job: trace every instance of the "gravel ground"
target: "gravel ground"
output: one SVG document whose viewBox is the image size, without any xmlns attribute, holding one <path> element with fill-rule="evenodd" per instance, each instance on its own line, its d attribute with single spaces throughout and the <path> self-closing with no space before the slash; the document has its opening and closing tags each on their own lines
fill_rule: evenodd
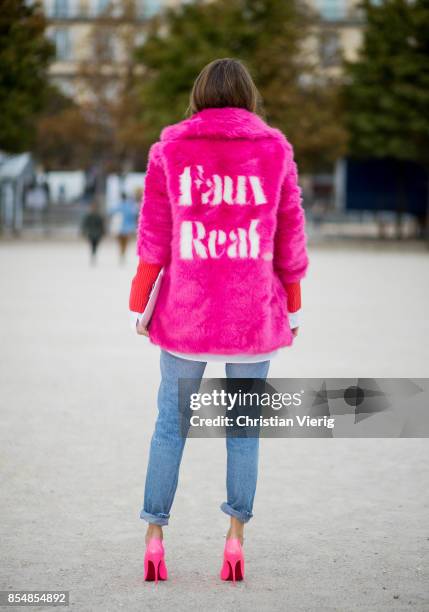
<svg viewBox="0 0 429 612">
<path fill-rule="evenodd" d="M 126 310 L 129 283 L 136 263 L 130 252 L 129 264 L 119 267 L 113 243 L 102 245 L 98 267 L 90 268 L 85 247 L 79 243 L 0 243 L 1 441 L 1 589 L 69 589 L 72 609 L 81 611 L 154 610 L 217 610 L 366 611 L 429 610 L 428 550 L 429 546 L 428 441 L 424 439 L 261 439 L 261 468 L 253 519 L 246 531 L 247 581 L 236 586 L 218 580 L 226 519 L 217 506 L 224 500 L 225 440 L 188 440 L 172 520 L 165 532 L 170 580 L 157 586 L 142 581 L 144 523 L 139 520 L 148 447 L 155 416 L 159 350 L 129 330 Z M 428 377 L 429 349 L 429 319 L 428 254 L 356 247 L 316 248 L 311 253 L 311 269 L 303 291 L 305 309 L 299 342 L 271 364 L 271 377 Z M 209 364 L 206 376 L 222 376 L 222 364 Z"/>
</svg>

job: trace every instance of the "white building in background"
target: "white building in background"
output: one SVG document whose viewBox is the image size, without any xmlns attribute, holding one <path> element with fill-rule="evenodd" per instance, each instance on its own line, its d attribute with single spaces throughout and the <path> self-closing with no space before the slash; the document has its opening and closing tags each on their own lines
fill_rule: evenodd
<svg viewBox="0 0 429 612">
<path fill-rule="evenodd" d="M 18 232 L 22 229 L 23 223 L 23 218 L 24 202 L 27 188 L 33 182 L 35 171 L 33 159 L 30 153 L 24 153 L 16 155 L 11 155 L 0 151 L 0 231 L 7 230 L 14 232 Z"/>
<path fill-rule="evenodd" d="M 349 61 L 355 61 L 362 39 L 362 31 L 364 23 L 362 11 L 359 7 L 360 0 L 308 0 L 309 5 L 316 11 L 320 18 L 315 30 L 316 36 L 309 42 L 313 52 L 318 59 L 320 66 L 327 73 L 333 76 L 339 76 L 341 72 L 341 64 L 343 58 Z"/>
<path fill-rule="evenodd" d="M 124 50 L 121 46 L 120 35 L 124 28 L 132 28 L 137 44 L 144 41 L 146 21 L 166 7 L 180 4 L 182 0 L 41 0 L 48 20 L 48 36 L 55 42 L 56 58 L 50 68 L 52 79 L 68 95 L 79 97 L 78 75 L 82 62 L 91 60 L 94 56 L 91 37 L 95 25 L 99 37 L 102 41 L 105 60 L 103 68 L 113 81 L 124 62 Z M 301 0 L 307 2 L 321 16 L 314 29 L 315 35 L 309 40 L 308 49 L 313 53 L 323 69 L 334 76 L 339 74 L 342 54 L 347 59 L 354 60 L 361 41 L 362 16 L 358 7 L 359 0 Z"/>
<path fill-rule="evenodd" d="M 120 176 L 116 174 L 110 174 L 107 178 L 106 185 L 105 206 L 108 211 L 117 206 L 120 201 L 122 192 L 128 197 L 134 199 L 140 204 L 142 190 L 144 183 L 145 173 L 132 172 L 127 174 L 126 176 Z"/>
<path fill-rule="evenodd" d="M 50 68 L 52 81 L 57 84 L 64 93 L 73 97 L 80 97 L 82 93 L 80 89 L 79 74 L 83 62 L 90 62 L 95 57 L 93 36 L 95 27 L 99 44 L 102 43 L 103 69 L 108 77 L 114 81 L 115 77 L 124 65 L 124 50 L 121 40 L 122 35 L 131 31 L 137 44 L 143 42 L 145 33 L 145 23 L 165 6 L 177 4 L 176 0 L 41 0 L 45 15 L 48 21 L 47 35 L 55 43 L 56 57 Z M 100 46 L 99 48 L 97 61 L 100 61 Z"/>
<path fill-rule="evenodd" d="M 86 183 L 84 171 L 52 171 L 44 174 L 44 178 L 49 187 L 49 193 L 52 201 L 59 204 L 66 204 L 71 203 L 77 200 L 83 195 Z"/>
</svg>

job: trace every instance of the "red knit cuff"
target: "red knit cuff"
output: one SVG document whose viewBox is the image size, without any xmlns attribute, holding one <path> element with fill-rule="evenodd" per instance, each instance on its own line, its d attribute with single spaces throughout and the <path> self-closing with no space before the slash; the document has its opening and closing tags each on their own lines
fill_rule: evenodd
<svg viewBox="0 0 429 612">
<path fill-rule="evenodd" d="M 153 264 L 140 260 L 136 274 L 133 279 L 131 289 L 129 300 L 129 307 L 130 311 L 141 313 L 144 311 L 148 301 L 152 287 L 158 276 L 162 268 L 162 266 L 158 264 Z"/>
<path fill-rule="evenodd" d="M 294 283 L 290 283 L 286 284 L 285 288 L 287 293 L 287 306 L 288 312 L 293 313 L 298 311 L 301 307 L 301 290 L 299 281 Z"/>
</svg>

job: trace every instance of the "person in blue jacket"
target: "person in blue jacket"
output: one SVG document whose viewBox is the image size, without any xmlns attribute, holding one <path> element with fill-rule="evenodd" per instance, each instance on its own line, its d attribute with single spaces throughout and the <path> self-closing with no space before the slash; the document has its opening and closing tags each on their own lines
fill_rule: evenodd
<svg viewBox="0 0 429 612">
<path fill-rule="evenodd" d="M 137 202 L 130 197 L 128 197 L 126 193 L 122 193 L 120 203 L 110 211 L 111 219 L 111 231 L 116 237 L 119 245 L 120 261 L 124 262 L 126 254 L 129 238 L 135 235 L 138 212 Z"/>
</svg>

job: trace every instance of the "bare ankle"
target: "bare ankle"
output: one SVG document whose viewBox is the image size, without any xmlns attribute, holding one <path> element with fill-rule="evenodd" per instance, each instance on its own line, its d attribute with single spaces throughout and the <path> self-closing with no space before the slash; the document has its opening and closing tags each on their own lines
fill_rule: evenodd
<svg viewBox="0 0 429 612">
<path fill-rule="evenodd" d="M 235 538 L 239 539 L 240 543 L 243 544 L 244 536 L 244 524 L 234 517 L 231 517 L 231 521 L 229 529 L 227 533 L 227 539 L 231 538 Z"/>
<path fill-rule="evenodd" d="M 152 538 L 163 539 L 163 534 L 162 527 L 158 525 L 154 524 L 149 524 L 146 534 L 146 542 L 147 542 Z"/>
</svg>

